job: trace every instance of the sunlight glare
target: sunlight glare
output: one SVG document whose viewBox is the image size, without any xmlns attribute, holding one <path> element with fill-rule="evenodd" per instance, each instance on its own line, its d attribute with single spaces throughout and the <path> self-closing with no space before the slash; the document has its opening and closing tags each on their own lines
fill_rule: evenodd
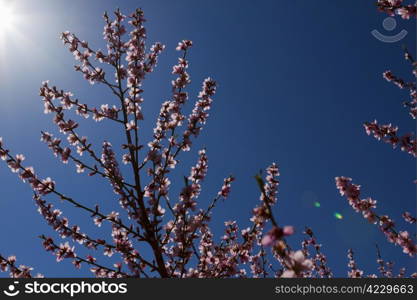
<svg viewBox="0 0 417 300">
<path fill-rule="evenodd" d="M 3 33 L 11 28 L 15 20 L 14 11 L 13 13 L 13 8 L 5 2 L 4 1 L 0 1 L 0 34 Z"/>
</svg>

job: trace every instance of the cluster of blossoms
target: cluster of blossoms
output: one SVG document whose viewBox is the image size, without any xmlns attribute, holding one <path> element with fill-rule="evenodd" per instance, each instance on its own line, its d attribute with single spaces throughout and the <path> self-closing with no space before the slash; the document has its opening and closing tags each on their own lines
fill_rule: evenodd
<svg viewBox="0 0 417 300">
<path fill-rule="evenodd" d="M 11 278 L 31 278 L 33 277 L 31 273 L 32 272 L 33 268 L 27 266 L 21 265 L 17 266 L 15 265 L 16 261 L 16 257 L 14 256 L 10 256 L 6 258 L 0 255 L 0 271 L 5 272 L 9 272 Z M 43 276 L 42 274 L 38 274 L 34 277 L 38 278 L 42 278 Z"/>
<path fill-rule="evenodd" d="M 315 254 L 312 258 L 313 267 L 307 277 L 314 277 L 313 271 L 317 273 L 318 277 L 323 278 L 332 278 L 333 276 L 331 269 L 327 265 L 327 258 L 321 251 L 322 245 L 318 243 L 311 228 L 307 228 L 304 232 L 308 237 L 302 241 L 303 254 L 307 257 L 311 256 L 307 247 L 310 247 L 314 249 Z"/>
<path fill-rule="evenodd" d="M 35 172 L 33 167 L 25 167 L 21 164 L 25 159 L 24 155 L 19 154 L 14 157 L 9 154 L 9 150 L 4 148 L 2 138 L 0 138 L 0 155 L 1 159 L 5 161 L 13 173 L 18 173 L 20 178 L 24 182 L 28 182 L 31 186 L 34 192 L 38 193 L 41 195 L 46 195 L 55 192 L 55 182 L 49 177 L 42 179 L 38 178 Z"/>
<path fill-rule="evenodd" d="M 348 252 L 348 260 L 349 258 L 348 266 L 350 269 L 350 271 L 348 273 L 348 277 L 351 278 L 361 278 L 364 272 L 362 270 L 358 269 L 356 263 L 354 259 L 354 253 L 352 249 L 349 249 Z"/>
<path fill-rule="evenodd" d="M 378 9 L 392 16 L 397 15 L 401 16 L 404 19 L 409 19 L 416 16 L 417 14 L 417 8 L 415 3 L 413 4 L 404 4 L 404 0 L 378 0 L 377 5 Z"/>
<path fill-rule="evenodd" d="M 407 152 L 417 158 L 417 142 L 415 137 L 411 134 L 406 134 L 402 136 L 397 136 L 398 127 L 390 125 L 392 124 L 383 125 L 379 125 L 377 121 L 364 123 L 364 125 L 367 135 L 373 135 L 376 139 L 385 141 L 387 143 L 391 144 L 395 148 L 399 146 L 401 150 Z"/>
<path fill-rule="evenodd" d="M 370 198 L 360 199 L 360 186 L 352 183 L 352 179 L 345 177 L 336 177 L 336 185 L 341 195 L 346 197 L 349 203 L 356 212 L 362 213 L 363 217 L 373 224 L 377 224 L 386 237 L 388 241 L 401 247 L 404 253 L 414 257 L 417 253 L 417 245 L 408 231 L 398 231 L 395 226 L 394 222 L 390 217 L 385 215 L 381 216 L 375 213 L 376 201 Z M 364 123 L 365 132 L 369 135 L 373 135 L 377 140 L 381 140 L 392 145 L 394 148 L 398 147 L 405 152 L 417 158 L 417 140 L 414 134 L 410 133 L 400 136 L 398 133 L 398 127 L 391 124 L 381 125 L 376 121 Z M 411 100 L 404 102 L 404 106 L 408 108 L 411 117 L 415 119 L 417 115 L 417 90 L 415 81 L 407 81 L 394 75 L 392 71 L 387 71 L 383 73 L 383 78 L 389 82 L 393 83 L 401 89 L 408 89 Z M 380 10 L 392 15 L 399 15 L 405 19 L 416 16 L 416 4 L 405 5 L 403 0 L 379 0 L 377 5 Z M 383 277 L 393 277 L 393 263 L 389 262 L 385 263 L 382 259 L 378 247 L 377 251 L 378 257 L 377 262 L 379 266 L 378 269 Z M 362 277 L 363 271 L 357 269 L 356 265 L 353 258 L 353 251 L 350 249 L 348 254 L 350 271 L 348 277 Z M 409 51 L 405 48 L 405 59 L 411 64 L 412 68 L 413 78 L 417 77 L 417 63 Z M 416 220 L 409 212 L 404 212 L 402 215 L 405 221 L 411 224 L 415 224 Z M 401 268 L 397 277 L 404 277 L 405 273 L 405 269 Z M 417 273 L 415 273 L 409 276 L 415 278 Z M 376 275 L 369 275 L 369 277 L 376 277 Z"/>
<path fill-rule="evenodd" d="M 416 218 L 412 216 L 409 212 L 404 212 L 403 215 L 402 215 L 405 221 L 411 224 L 415 224 L 416 222 Z"/>
<path fill-rule="evenodd" d="M 417 157 L 417 142 L 416 138 L 413 134 L 409 133 L 402 135 L 403 136 L 398 135 L 398 127 L 391 124 L 381 125 L 376 121 L 370 122 L 366 122 L 364 125 L 367 135 L 373 135 L 376 139 L 385 141 L 385 142 L 390 144 L 395 148 L 399 146 L 401 150 L 410 154 L 415 157 Z M 388 81 L 393 83 L 402 89 L 407 88 L 409 91 L 411 100 L 403 103 L 409 109 L 411 118 L 415 119 L 417 115 L 417 91 L 415 82 L 407 82 L 404 80 L 395 76 L 390 70 L 383 73 L 383 77 Z M 406 60 L 410 61 L 413 67 L 413 71 L 414 77 L 417 76 L 417 64 L 407 49 L 405 49 L 405 56 Z"/>
<path fill-rule="evenodd" d="M 70 237 L 75 242 L 86 247 L 88 249 L 96 249 L 102 246 L 104 255 L 111 257 L 115 251 L 120 254 L 129 266 L 131 270 L 138 269 L 139 265 L 137 262 L 138 256 L 132 246 L 132 242 L 127 237 L 127 231 L 119 226 L 112 225 L 112 234 L 113 244 L 109 243 L 102 239 L 94 239 L 81 232 L 79 225 L 69 226 L 69 220 L 65 217 L 61 217 L 62 213 L 59 209 L 53 209 L 53 205 L 47 202 L 35 194 L 34 199 L 40 213 L 52 228 L 59 233 L 60 237 L 64 239 Z M 58 248 L 54 247 L 52 238 L 44 238 L 44 247 L 49 251 L 53 251 L 57 250 L 55 253 L 58 262 L 66 258 L 74 258 L 73 262 L 76 267 L 80 268 L 83 262 L 90 264 L 95 263 L 96 259 L 90 255 L 85 260 L 76 256 L 74 246 L 71 247 L 68 242 L 61 244 Z M 117 213 L 111 212 L 106 218 L 117 222 Z M 125 277 L 128 275 L 123 273 L 119 270 L 116 275 L 120 277 Z M 94 266 L 104 269 L 106 268 L 95 264 Z"/>
<path fill-rule="evenodd" d="M 274 164 L 267 169 L 267 175 L 265 184 L 260 176 L 256 177 L 259 187 L 262 192 L 260 198 L 262 204 L 254 208 L 253 212 L 253 216 L 251 220 L 258 227 L 263 227 L 266 221 L 271 218 L 271 208 L 277 201 L 277 189 L 279 182 L 276 178 L 279 174 L 278 167 Z M 278 227 L 275 221 L 272 222 L 274 226 Z"/>
<path fill-rule="evenodd" d="M 411 117 L 415 119 L 417 115 L 417 90 L 415 81 L 408 82 L 403 79 L 399 78 L 392 73 L 392 71 L 385 71 L 383 74 L 384 79 L 394 84 L 402 89 L 408 89 L 410 98 L 410 100 L 403 103 L 405 107 L 409 109 Z M 413 69 L 413 73 L 414 77 L 417 77 L 417 63 L 411 55 L 407 49 L 405 51 L 405 59 L 411 63 Z"/>
<path fill-rule="evenodd" d="M 346 197 L 349 203 L 356 212 L 360 212 L 368 221 L 379 226 L 380 230 L 384 233 L 388 241 L 402 247 L 404 253 L 413 256 L 417 254 L 417 246 L 410 236 L 410 234 L 406 231 L 400 231 L 398 232 L 393 221 L 390 217 L 377 215 L 374 210 L 376 207 L 376 201 L 370 198 L 360 200 L 360 186 L 352 183 L 352 179 L 344 177 L 336 177 L 336 185 L 341 195 Z"/>
<path fill-rule="evenodd" d="M 97 108 L 82 103 L 71 93 L 50 85 L 48 81 L 43 82 L 40 89 L 45 114 L 52 114 L 54 123 L 65 139 L 59 138 L 48 132 L 41 132 L 41 139 L 58 159 L 65 164 L 74 164 L 77 173 L 88 171 L 89 176 L 100 176 L 108 180 L 129 220 L 124 220 L 118 212 L 101 212 L 99 205 L 91 207 L 60 192 L 52 179 L 39 179 L 32 167 L 23 166 L 24 155 L 12 156 L 0 140 L 0 157 L 5 160 L 12 171 L 19 174 L 22 180 L 30 184 L 34 192 L 34 200 L 39 212 L 61 239 L 69 239 L 90 251 L 99 251 L 103 256 L 113 257 L 116 253 L 121 260 L 108 267 L 91 255 L 82 256 L 68 240 L 57 244 L 52 237 L 41 236 L 44 248 L 56 257 L 57 263 L 68 258 L 77 269 L 86 264 L 96 277 L 246 277 L 249 270 L 254 277 L 266 276 L 270 273 L 277 277 L 304 277 L 313 263 L 301 251 L 292 251 L 284 238 L 293 234 L 294 230 L 291 226 L 279 227 L 272 213 L 272 206 L 277 202 L 278 167 L 274 164 L 268 168 L 265 183 L 261 177 L 257 178 L 261 188 L 261 204 L 254 212 L 252 227 L 240 231 L 235 221 L 226 222 L 224 235 L 219 243 L 215 242 L 209 226 L 212 212 L 220 199 L 228 199 L 234 176 L 226 177 L 211 203 L 206 209 L 199 208 L 199 198 L 208 169 L 208 159 L 206 150 L 200 150 L 198 160 L 188 176 L 184 178 L 184 185 L 176 201 L 170 191 L 171 179 L 169 175 L 179 162 L 178 155 L 191 149 L 192 139 L 198 137 L 207 120 L 216 90 L 216 82 L 210 78 L 205 79 L 191 113 L 187 116 L 184 112 L 189 96 L 186 90 L 191 81 L 187 71 L 189 63 L 186 57 L 193 44 L 188 40 L 181 41 L 175 49 L 182 53 L 173 69 L 172 91 L 171 98 L 163 103 L 156 124 L 152 141 L 148 143 L 148 152 L 141 154 L 144 148 L 139 139 L 139 123 L 144 119 L 142 113 L 142 84 L 147 74 L 152 72 L 157 63 L 158 57 L 166 46 L 156 42 L 147 52 L 145 44 L 146 36 L 143 12 L 139 9 L 129 16 L 125 16 L 118 9 L 113 20 L 108 15 L 104 15 L 105 25 L 103 35 L 107 48 L 106 52 L 92 49 L 87 42 L 68 32 L 62 33 L 61 38 L 78 63 L 75 68 L 90 84 L 102 84 L 111 90 L 117 101 L 114 105 L 104 104 Z M 121 146 L 123 163 L 132 169 L 128 180 L 122 175 L 117 153 L 110 142 L 104 140 L 101 152 L 96 151 L 86 136 L 79 134 L 80 123 L 67 117 L 67 111 L 73 111 L 84 120 L 90 118 L 97 122 L 107 120 L 122 127 L 126 140 Z M 106 221 L 111 227 L 111 238 L 107 241 L 82 232 L 78 225 L 69 225 L 69 219 L 42 196 L 53 195 L 90 214 L 98 228 Z M 23 266 L 16 268 L 12 257 L 8 259 L 1 259 L 2 270 L 10 269 L 13 277 L 29 277 L 31 269 Z M 282 264 L 281 270 L 274 270 L 263 247 L 271 247 L 273 256 Z M 152 249 L 152 257 L 143 257 L 136 246 L 146 244 Z M 272 229 L 264 235 L 263 230 L 268 221 L 272 221 Z M 109 78 L 106 73 L 110 69 L 114 69 L 114 78 Z"/>
<path fill-rule="evenodd" d="M 380 273 L 382 277 L 387 278 L 394 278 L 392 277 L 403 278 L 405 275 L 406 269 L 404 268 L 400 268 L 398 273 L 395 277 L 393 270 L 394 266 L 394 264 L 391 260 L 386 262 L 382 259 L 379 247 L 377 245 L 377 256 L 378 270 Z M 367 276 L 375 278 L 378 277 L 374 274 Z M 417 276 L 417 273 L 413 273 L 415 274 L 410 275 L 410 277 L 414 277 Z"/>
</svg>

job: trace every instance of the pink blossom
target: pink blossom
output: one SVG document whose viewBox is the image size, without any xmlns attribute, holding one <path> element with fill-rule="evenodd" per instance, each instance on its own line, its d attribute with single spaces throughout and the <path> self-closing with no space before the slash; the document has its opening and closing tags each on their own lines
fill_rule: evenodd
<svg viewBox="0 0 417 300">
<path fill-rule="evenodd" d="M 188 40 L 183 40 L 182 42 L 178 43 L 178 45 L 176 49 L 178 51 L 184 51 L 191 47 L 193 45 L 192 41 Z"/>
<path fill-rule="evenodd" d="M 265 246 L 271 246 L 277 241 L 281 239 L 286 236 L 288 236 L 294 234 L 294 228 L 291 226 L 286 226 L 282 228 L 277 227 L 273 227 L 262 239 L 262 245 Z"/>
<path fill-rule="evenodd" d="M 290 278 L 301 277 L 303 272 L 311 269 L 313 265 L 311 260 L 305 258 L 304 254 L 301 250 L 297 250 L 299 251 L 289 253 L 287 258 L 285 258 L 285 262 L 288 269 L 284 271 L 284 272 L 281 277 L 284 278 Z"/>
</svg>

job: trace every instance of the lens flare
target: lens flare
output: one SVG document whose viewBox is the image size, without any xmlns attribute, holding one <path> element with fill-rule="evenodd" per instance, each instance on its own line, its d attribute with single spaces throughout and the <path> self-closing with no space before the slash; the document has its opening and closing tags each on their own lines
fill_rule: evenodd
<svg viewBox="0 0 417 300">
<path fill-rule="evenodd" d="M 337 212 L 335 212 L 334 215 L 335 218 L 341 220 L 343 219 L 343 215 Z"/>
<path fill-rule="evenodd" d="M 321 204 L 320 203 L 316 201 L 315 203 L 314 201 L 314 205 L 316 208 L 320 208 L 321 206 Z"/>
<path fill-rule="evenodd" d="M 12 7 L 7 5 L 5 2 L 1 1 L 0 4 L 0 32 L 3 32 L 11 28 L 14 22 L 15 18 L 14 12 Z"/>
</svg>

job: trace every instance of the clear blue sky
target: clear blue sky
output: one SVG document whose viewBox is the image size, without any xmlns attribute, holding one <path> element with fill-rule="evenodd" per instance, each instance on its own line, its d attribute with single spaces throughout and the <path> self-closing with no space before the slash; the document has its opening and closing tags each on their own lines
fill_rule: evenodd
<svg viewBox="0 0 417 300">
<path fill-rule="evenodd" d="M 190 54 L 191 95 L 196 95 L 204 78 L 209 75 L 218 81 L 218 91 L 209 122 L 192 152 L 181 157 L 182 165 L 174 174 L 173 185 L 182 184 L 182 179 L 196 159 L 198 149 L 206 146 L 209 159 L 209 173 L 201 199 L 201 207 L 206 207 L 226 175 L 233 174 L 236 178 L 231 198 L 216 208 L 213 226 L 219 237 L 225 220 L 236 219 L 242 229 L 248 226 L 251 209 L 258 204 L 259 192 L 252 176 L 272 162 L 278 162 L 281 171 L 279 199 L 275 212 L 280 224 L 294 226 L 299 233 L 288 240 L 294 248 L 299 248 L 304 226 L 310 226 L 315 232 L 329 260 L 329 265 L 337 276 L 346 276 L 347 248 L 354 248 L 359 267 L 370 273 L 377 272 L 375 258 L 375 243 L 380 244 L 382 255 L 407 268 L 410 273 L 415 272 L 415 261 L 402 253 L 400 248 L 389 245 L 376 226 L 370 225 L 350 208 L 345 199 L 339 195 L 334 183 L 334 176 L 349 176 L 362 186 L 364 198 L 370 196 L 378 200 L 378 212 L 390 215 L 400 227 L 416 232 L 402 221 L 401 213 L 405 211 L 416 212 L 415 161 L 408 155 L 365 135 L 362 123 L 376 119 L 382 123 L 395 123 L 403 133 L 415 130 L 415 124 L 401 104 L 408 95 L 383 80 L 381 74 L 387 69 L 411 79 L 409 64 L 403 60 L 402 44 L 406 44 L 415 53 L 415 21 L 399 21 L 394 34 L 405 28 L 410 33 L 403 41 L 393 44 L 380 43 L 369 32 L 374 29 L 390 36 L 381 25 L 386 15 L 377 12 L 373 0 L 327 1 L 294 0 L 290 1 L 169 1 L 153 0 L 131 1 L 14 1 L 23 17 L 17 26 L 21 34 L 3 39 L 0 55 L 0 134 L 14 153 L 23 153 L 42 177 L 52 176 L 62 192 L 92 206 L 96 203 L 109 210 L 117 208 L 116 198 L 106 183 L 74 172 L 74 167 L 61 164 L 39 140 L 41 129 L 57 133 L 49 115 L 44 115 L 38 89 L 42 81 L 47 79 L 61 88 L 72 91 L 80 100 L 90 104 L 112 103 L 111 95 L 101 86 L 92 87 L 73 71 L 73 59 L 58 37 L 61 31 L 70 30 L 96 48 L 103 48 L 101 16 L 104 10 L 112 11 L 118 6 L 126 13 L 141 6 L 146 14 L 149 42 L 160 41 L 167 46 L 156 70 L 145 83 L 145 94 L 143 136 L 148 141 L 161 103 L 170 95 L 171 66 L 177 62 L 175 47 L 178 41 L 187 38 L 195 42 Z M 41 234 L 56 236 L 36 211 L 29 187 L 24 184 L 3 163 L 0 167 L 0 212 L 0 233 L 3 237 L 0 250 L 3 255 L 16 254 L 19 263 L 30 265 L 47 276 L 91 276 L 85 267 L 78 273 L 68 260 L 57 265 L 51 254 L 44 251 L 37 236 Z M 121 141 L 111 124 L 86 121 L 79 131 L 98 143 L 108 138 L 116 144 Z M 69 218 L 71 224 L 77 223 L 86 232 L 101 235 L 84 213 L 75 210 L 67 204 L 52 200 Z M 333 217 L 333 212 L 340 212 L 345 218 L 339 221 Z M 314 201 L 322 203 L 320 208 L 313 207 Z M 78 245 L 78 253 L 87 253 Z"/>
</svg>

